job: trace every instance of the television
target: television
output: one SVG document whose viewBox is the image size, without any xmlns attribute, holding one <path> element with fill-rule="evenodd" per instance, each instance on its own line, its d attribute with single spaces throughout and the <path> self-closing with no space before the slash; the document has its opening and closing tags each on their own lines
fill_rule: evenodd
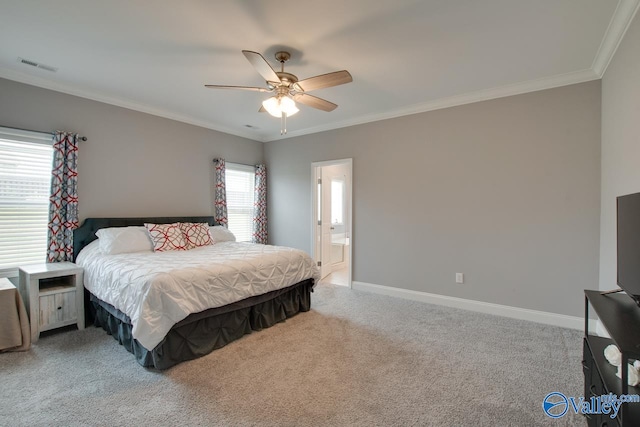
<svg viewBox="0 0 640 427">
<path fill-rule="evenodd" d="M 617 197 L 617 284 L 624 291 L 640 306 L 640 193 L 636 193 Z"/>
</svg>

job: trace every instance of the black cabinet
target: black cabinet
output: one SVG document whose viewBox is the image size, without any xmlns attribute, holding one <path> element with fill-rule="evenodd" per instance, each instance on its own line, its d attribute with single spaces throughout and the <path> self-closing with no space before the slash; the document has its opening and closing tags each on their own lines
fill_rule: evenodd
<svg viewBox="0 0 640 427">
<path fill-rule="evenodd" d="M 585 291 L 585 336 L 583 346 L 583 370 L 585 381 L 584 400 L 613 393 L 617 396 L 626 395 L 640 395 L 640 387 L 632 387 L 627 385 L 627 368 L 630 359 L 640 359 L 640 308 L 628 295 L 621 293 L 615 293 L 603 294 L 598 291 Z M 640 403 L 623 403 L 616 418 L 612 420 L 608 414 L 594 414 L 586 415 L 589 426 L 609 426 L 619 427 L 640 426 Z M 616 376 L 617 368 L 608 363 L 604 355 L 604 349 L 611 344 L 615 344 L 622 354 L 623 380 Z M 611 338 L 599 337 L 591 334 L 589 330 L 589 304 L 591 306 Z"/>
</svg>

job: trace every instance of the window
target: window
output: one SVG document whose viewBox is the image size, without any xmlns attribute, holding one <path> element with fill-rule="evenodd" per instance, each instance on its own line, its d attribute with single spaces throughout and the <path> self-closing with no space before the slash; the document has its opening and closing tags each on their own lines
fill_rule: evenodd
<svg viewBox="0 0 640 427">
<path fill-rule="evenodd" d="M 52 160 L 52 135 L 4 128 L 0 128 L 0 277 L 17 275 L 17 266 L 45 262 Z"/>
<path fill-rule="evenodd" d="M 332 179 L 331 182 L 331 220 L 333 224 L 343 224 L 344 220 L 344 192 L 345 184 L 344 180 Z"/>
<path fill-rule="evenodd" d="M 228 227 L 231 232 L 236 236 L 236 240 L 240 242 L 251 242 L 253 233 L 254 204 L 255 168 L 250 166 L 228 163 L 226 165 L 226 189 L 227 205 Z"/>
</svg>

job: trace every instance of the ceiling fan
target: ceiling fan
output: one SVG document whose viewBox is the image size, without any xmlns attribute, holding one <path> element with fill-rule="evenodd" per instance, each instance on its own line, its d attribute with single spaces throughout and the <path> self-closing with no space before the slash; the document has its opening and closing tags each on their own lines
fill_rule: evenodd
<svg viewBox="0 0 640 427">
<path fill-rule="evenodd" d="M 330 87 L 352 82 L 352 77 L 348 71 L 343 70 L 316 76 L 302 80 L 298 80 L 297 76 L 284 71 L 284 63 L 290 59 L 291 53 L 284 51 L 280 51 L 275 54 L 275 58 L 281 65 L 281 70 L 277 73 L 260 53 L 243 49 L 243 54 L 261 76 L 265 79 L 267 87 L 232 86 L 224 85 L 204 85 L 208 88 L 221 89 L 234 89 L 273 93 L 274 95 L 263 102 L 259 112 L 265 111 L 276 117 L 281 118 L 281 135 L 286 133 L 286 118 L 298 112 L 296 102 L 318 109 L 329 112 L 334 110 L 337 105 L 324 99 L 306 93 L 315 90 Z"/>
</svg>

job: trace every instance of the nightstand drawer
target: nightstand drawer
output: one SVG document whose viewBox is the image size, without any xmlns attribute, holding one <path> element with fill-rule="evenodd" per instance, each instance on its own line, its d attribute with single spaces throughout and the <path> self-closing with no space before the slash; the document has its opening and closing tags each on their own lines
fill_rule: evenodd
<svg viewBox="0 0 640 427">
<path fill-rule="evenodd" d="M 76 297 L 76 290 L 74 289 L 64 292 L 39 296 L 39 326 L 41 331 L 43 331 L 66 325 L 75 323 L 77 318 Z"/>
</svg>

